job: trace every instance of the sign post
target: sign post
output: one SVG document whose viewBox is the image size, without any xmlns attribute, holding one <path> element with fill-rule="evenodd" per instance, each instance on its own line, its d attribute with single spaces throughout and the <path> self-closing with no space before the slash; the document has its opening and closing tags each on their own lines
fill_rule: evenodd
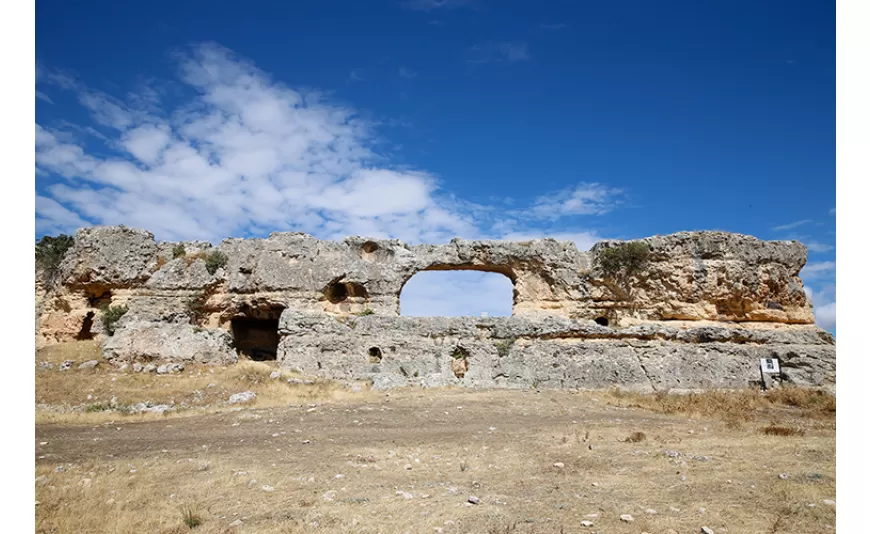
<svg viewBox="0 0 870 534">
<path fill-rule="evenodd" d="M 764 390 L 774 387 L 779 384 L 780 374 L 779 358 L 760 358 L 760 366 L 762 382 L 762 386 Z"/>
</svg>

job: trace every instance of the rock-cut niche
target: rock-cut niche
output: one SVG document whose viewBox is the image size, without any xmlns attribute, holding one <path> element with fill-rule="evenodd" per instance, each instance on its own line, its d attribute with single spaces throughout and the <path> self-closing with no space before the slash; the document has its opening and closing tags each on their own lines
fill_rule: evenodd
<svg viewBox="0 0 870 534">
<path fill-rule="evenodd" d="M 263 361 L 276 360 L 280 338 L 278 331 L 280 316 L 285 307 L 278 305 L 270 305 L 265 307 L 243 306 L 238 314 L 231 319 L 231 328 L 235 347 L 241 356 L 249 358 L 255 361 Z"/>
</svg>

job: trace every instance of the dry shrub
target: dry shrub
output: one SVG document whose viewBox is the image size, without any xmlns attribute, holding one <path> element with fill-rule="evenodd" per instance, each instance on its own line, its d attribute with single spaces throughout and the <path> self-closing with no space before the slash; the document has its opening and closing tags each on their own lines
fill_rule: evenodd
<svg viewBox="0 0 870 534">
<path fill-rule="evenodd" d="M 208 255 L 206 251 L 199 251 L 183 256 L 185 263 L 187 267 L 191 266 L 195 261 L 201 259 L 205 261 Z"/>
<path fill-rule="evenodd" d="M 713 390 L 695 393 L 678 394 L 662 391 L 652 394 L 637 393 L 616 389 L 609 392 L 608 396 L 612 404 L 625 407 L 640 408 L 668 414 L 685 414 L 691 416 L 713 416 L 727 421 L 729 425 L 737 426 L 741 423 L 755 420 L 762 411 L 778 408 L 798 408 L 801 416 L 822 419 L 830 419 L 836 416 L 836 397 L 821 390 L 794 387 L 778 389 L 766 392 L 754 389 L 734 390 Z"/>
<path fill-rule="evenodd" d="M 644 441 L 646 437 L 645 433 L 638 431 L 633 433 L 625 439 L 625 442 L 636 443 Z"/>
<path fill-rule="evenodd" d="M 761 432 L 767 435 L 786 436 L 804 436 L 806 432 L 802 429 L 794 427 L 771 424 L 761 429 Z"/>
</svg>

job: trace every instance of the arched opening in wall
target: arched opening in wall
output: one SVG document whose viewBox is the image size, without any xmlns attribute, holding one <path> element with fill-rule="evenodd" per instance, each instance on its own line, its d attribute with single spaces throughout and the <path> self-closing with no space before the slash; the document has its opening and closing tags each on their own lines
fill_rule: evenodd
<svg viewBox="0 0 870 534">
<path fill-rule="evenodd" d="M 76 336 L 76 340 L 90 340 L 94 338 L 94 335 L 91 329 L 92 329 L 94 316 L 94 312 L 88 312 L 83 320 L 81 328 L 79 332 Z"/>
<path fill-rule="evenodd" d="M 267 361 L 276 360 L 280 338 L 278 331 L 280 316 L 285 307 L 278 305 L 252 306 L 244 305 L 236 316 L 231 319 L 231 330 L 236 350 L 243 356 L 255 361 Z"/>
<path fill-rule="evenodd" d="M 609 319 L 605 316 L 601 316 L 599 317 L 598 317 L 594 320 L 598 325 L 607 327 L 608 325 L 609 327 Z"/>
<path fill-rule="evenodd" d="M 465 269 L 451 269 L 432 269 L 416 273 L 406 282 L 400 293 L 400 316 L 511 316 L 515 297 L 514 282 L 505 273 Z"/>
</svg>

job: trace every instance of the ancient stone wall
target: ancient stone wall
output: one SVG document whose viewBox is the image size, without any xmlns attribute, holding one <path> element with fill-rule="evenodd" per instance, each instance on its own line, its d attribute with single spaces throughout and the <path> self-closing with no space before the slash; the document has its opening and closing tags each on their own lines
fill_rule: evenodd
<svg viewBox="0 0 870 534">
<path fill-rule="evenodd" d="M 522 242 L 452 240 L 449 244 L 409 246 L 399 241 L 350 237 L 340 242 L 322 241 L 301 233 L 276 233 L 265 239 L 226 239 L 216 247 L 203 242 L 172 243 L 157 243 L 149 232 L 121 227 L 95 227 L 80 230 L 61 265 L 57 284 L 37 287 L 37 344 L 53 343 L 82 337 L 83 327 L 103 342 L 105 358 L 119 363 L 140 360 L 236 361 L 239 352 L 257 358 L 274 358 L 303 372 L 336 378 L 367 379 L 382 385 L 403 384 L 517 387 L 603 387 L 616 384 L 643 389 L 725 387 L 742 387 L 759 381 L 758 357 L 778 357 L 788 380 L 801 385 L 834 385 L 834 338 L 815 327 L 799 274 L 806 261 L 806 248 L 798 242 L 770 241 L 720 232 L 686 232 L 638 240 L 649 248 L 648 263 L 628 276 L 616 277 L 602 269 L 601 254 L 621 242 L 603 241 L 584 253 L 572 243 L 545 239 Z M 398 318 L 401 289 L 414 274 L 429 270 L 477 270 L 504 274 L 514 285 L 513 318 Z M 104 335 L 100 308 L 107 305 L 127 307 L 112 336 Z M 209 257 L 219 251 L 225 262 Z"/>
</svg>

